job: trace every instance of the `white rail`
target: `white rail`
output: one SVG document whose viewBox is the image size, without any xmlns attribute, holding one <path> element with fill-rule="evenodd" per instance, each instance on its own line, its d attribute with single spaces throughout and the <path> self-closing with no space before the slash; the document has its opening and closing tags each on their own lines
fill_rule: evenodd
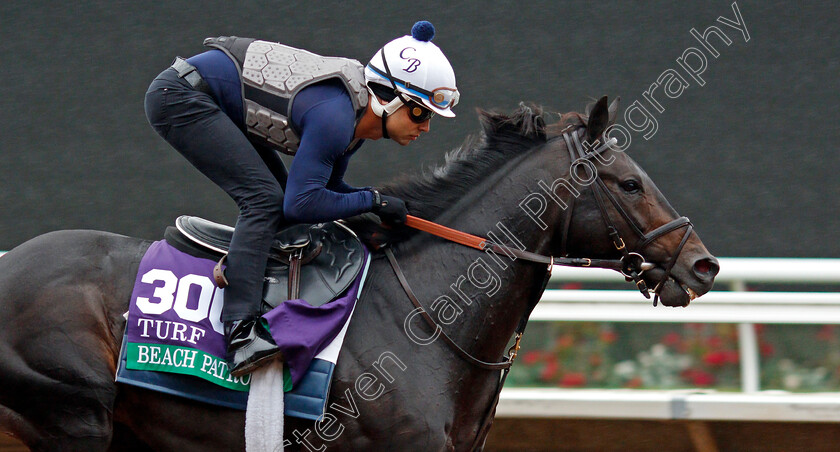
<svg viewBox="0 0 840 452">
<path fill-rule="evenodd" d="M 817 283 L 840 284 L 840 259 L 798 258 L 720 258 L 720 264 L 721 270 L 716 279 L 716 284 L 741 284 L 749 282 L 756 283 Z M 551 281 L 605 282 L 621 282 L 624 278 L 618 273 L 611 270 L 563 267 L 555 267 Z"/>
<path fill-rule="evenodd" d="M 626 417 L 668 419 L 731 419 L 806 421 L 840 421 L 840 394 L 792 394 L 781 392 L 760 392 L 758 345 L 753 324 L 840 324 L 840 292 L 746 292 L 747 283 L 809 284 L 840 284 L 840 259 L 725 258 L 721 258 L 721 272 L 716 279 L 716 287 L 724 287 L 730 291 L 712 291 L 685 308 L 654 307 L 637 290 L 548 290 L 530 318 L 535 321 L 661 322 L 666 323 L 733 323 L 738 325 L 741 366 L 742 393 L 719 393 L 704 391 L 574 390 L 548 389 L 504 389 L 498 411 L 499 416 Z M 556 267 L 551 282 L 623 282 L 623 277 L 615 271 Z"/>
<path fill-rule="evenodd" d="M 718 421 L 840 422 L 840 393 L 822 393 L 794 394 L 778 391 L 771 391 L 755 393 L 721 393 L 713 391 L 680 390 L 668 391 L 640 390 L 552 389 L 505 388 L 502 392 L 496 415 L 500 417 L 583 418 L 650 419 L 668 419 Z"/>
<path fill-rule="evenodd" d="M 774 292 L 711 292 L 696 300 L 685 308 L 655 307 L 637 291 L 611 290 L 548 290 L 545 294 L 531 316 L 531 320 L 538 321 L 656 322 L 673 323 L 745 323 L 804 324 L 840 324 L 840 293 Z"/>
</svg>

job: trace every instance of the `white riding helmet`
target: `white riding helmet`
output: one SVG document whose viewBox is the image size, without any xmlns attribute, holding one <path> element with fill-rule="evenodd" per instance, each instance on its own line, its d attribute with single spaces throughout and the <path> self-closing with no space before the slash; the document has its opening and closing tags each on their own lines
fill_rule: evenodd
<svg viewBox="0 0 840 452">
<path fill-rule="evenodd" d="M 408 35 L 392 40 L 375 53 L 365 69 L 365 78 L 372 96 L 377 97 L 370 88 L 370 83 L 376 83 L 393 88 L 397 97 L 386 105 L 381 105 L 377 102 L 371 102 L 372 111 L 378 116 L 391 114 L 405 103 L 404 95 L 420 101 L 433 112 L 445 117 L 454 117 L 455 113 L 451 110 L 459 99 L 454 72 L 451 65 L 440 49 L 431 42 L 435 32 L 433 25 L 426 21 L 418 21 L 412 28 L 412 36 Z"/>
</svg>

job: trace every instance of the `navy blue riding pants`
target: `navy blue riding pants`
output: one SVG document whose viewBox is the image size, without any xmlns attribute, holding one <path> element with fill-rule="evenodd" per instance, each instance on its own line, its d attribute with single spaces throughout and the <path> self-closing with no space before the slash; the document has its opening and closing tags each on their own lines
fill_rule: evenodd
<svg viewBox="0 0 840 452">
<path fill-rule="evenodd" d="M 151 84 L 145 96 L 145 112 L 152 127 L 196 168 L 233 198 L 240 211 L 227 260 L 226 276 L 230 284 L 225 290 L 225 302 L 222 317 L 223 321 L 245 319 L 259 313 L 264 275 L 270 246 L 277 231 L 285 223 L 283 215 L 283 190 L 278 179 L 285 180 L 285 169 L 278 155 L 272 152 L 259 152 L 242 131 L 219 107 L 210 95 L 195 89 L 171 68 L 161 73 Z"/>
</svg>

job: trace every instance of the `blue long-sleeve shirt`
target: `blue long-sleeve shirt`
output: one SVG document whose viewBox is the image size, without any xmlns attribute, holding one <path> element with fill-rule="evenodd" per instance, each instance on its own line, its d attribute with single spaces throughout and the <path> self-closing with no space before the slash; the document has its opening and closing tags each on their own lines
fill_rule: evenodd
<svg viewBox="0 0 840 452">
<path fill-rule="evenodd" d="M 346 88 L 339 81 L 326 81 L 305 88 L 296 95 L 292 107 L 291 122 L 300 133 L 301 141 L 290 168 L 284 198 L 284 215 L 287 221 L 295 223 L 316 223 L 354 216 L 371 210 L 373 196 L 366 188 L 355 188 L 345 183 L 343 179 L 350 159 L 362 143 L 362 139 L 349 150 L 355 130 L 355 110 Z M 220 50 L 211 50 L 188 59 L 207 82 L 219 106 L 241 129 L 245 130 L 239 74 L 234 63 Z"/>
</svg>

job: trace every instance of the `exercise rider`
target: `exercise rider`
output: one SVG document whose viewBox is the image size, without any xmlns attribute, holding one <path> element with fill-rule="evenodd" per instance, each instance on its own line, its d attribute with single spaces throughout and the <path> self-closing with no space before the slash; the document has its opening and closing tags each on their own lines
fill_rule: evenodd
<svg viewBox="0 0 840 452">
<path fill-rule="evenodd" d="M 186 59 L 178 58 L 151 83 L 145 98 L 145 110 L 151 126 L 190 163 L 232 197 L 240 210 L 227 258 L 225 300 L 222 318 L 227 343 L 226 360 L 233 376 L 247 374 L 279 353 L 267 329 L 258 321 L 263 279 L 270 246 L 278 230 L 291 224 L 325 222 L 369 212 L 377 214 L 383 222 L 397 224 L 406 221 L 406 203 L 369 187 L 355 188 L 342 181 L 349 161 L 365 139 L 389 138 L 405 146 L 428 130 L 433 114 L 450 117 L 458 96 L 453 68 L 439 48 L 431 42 L 435 32 L 432 24 L 421 20 L 412 27 L 412 34 L 391 41 L 374 54 L 366 68 L 353 59 L 325 57 L 276 43 L 237 37 L 208 38 L 204 43 L 213 49 Z M 294 155 L 289 172 L 275 150 Z"/>
</svg>

